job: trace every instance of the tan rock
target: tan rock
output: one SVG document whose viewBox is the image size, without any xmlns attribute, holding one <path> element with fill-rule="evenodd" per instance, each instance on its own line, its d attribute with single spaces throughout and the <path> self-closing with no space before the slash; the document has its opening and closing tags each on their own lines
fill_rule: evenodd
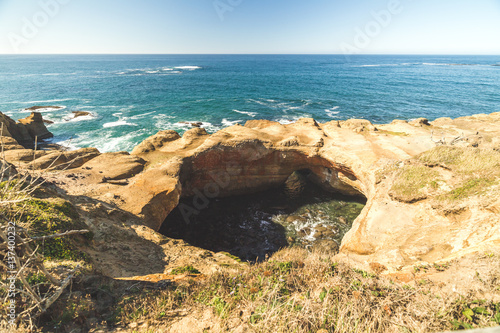
<svg viewBox="0 0 500 333">
<path fill-rule="evenodd" d="M 15 164 L 21 162 L 30 162 L 47 154 L 49 152 L 38 150 L 36 151 L 32 149 L 25 149 L 21 147 L 21 149 L 15 149 L 9 150 L 4 153 L 5 159 L 11 163 Z"/>
<path fill-rule="evenodd" d="M 0 127 L 2 131 L 1 135 L 4 136 L 11 137 L 19 143 L 23 145 L 26 144 L 31 144 L 33 140 L 25 126 L 21 124 L 17 124 L 14 120 L 4 114 L 0 113 Z"/>
<path fill-rule="evenodd" d="M 37 112 L 32 112 L 31 115 L 23 119 L 20 119 L 19 122 L 20 124 L 24 125 L 30 135 L 34 140 L 36 136 L 40 140 L 48 139 L 53 137 L 53 134 L 48 131 L 44 123 L 43 118 L 41 113 Z"/>
<path fill-rule="evenodd" d="M 348 120 L 339 124 L 343 128 L 350 129 L 356 132 L 369 131 L 376 131 L 377 129 L 370 121 L 362 119 L 350 119 Z"/>
<path fill-rule="evenodd" d="M 100 155 L 99 151 L 94 148 L 84 148 L 73 151 L 65 151 L 63 152 L 55 151 L 45 154 L 28 164 L 29 167 L 34 169 L 41 170 L 47 169 L 48 170 L 63 170 L 77 168 L 81 166 L 92 159 Z"/>
<path fill-rule="evenodd" d="M 409 122 L 410 125 L 415 126 L 422 127 L 426 126 L 430 126 L 428 119 L 424 118 L 419 118 Z"/>
<path fill-rule="evenodd" d="M 420 162 L 419 166 L 430 168 L 429 175 L 439 174 L 439 180 L 415 189 L 426 194 L 422 199 L 406 201 L 391 188 L 406 166 L 412 166 L 407 160 L 416 158 L 436 147 L 425 122 L 421 126 L 400 122 L 377 126 L 380 130 L 365 120 L 349 120 L 345 122 L 320 124 L 311 119 L 303 119 L 288 126 L 268 121 L 249 121 L 243 126 L 231 126 L 209 136 L 202 128 L 191 129 L 181 137 L 170 131 L 161 132 L 145 141 L 133 151 L 146 162 L 145 170 L 135 175 L 132 166 L 143 167 L 144 163 L 124 154 L 106 155 L 99 160 L 88 162 L 92 170 L 78 170 L 92 174 L 87 187 L 80 189 L 68 186 L 64 188 L 72 194 L 106 199 L 111 204 L 142 219 L 143 223 L 157 231 L 166 217 L 177 205 L 180 197 L 198 197 L 200 204 L 218 197 L 257 192 L 269 188 L 283 185 L 292 173 L 298 170 L 310 170 L 309 178 L 333 191 L 366 197 L 367 204 L 342 241 L 340 256 L 348 255 L 350 260 L 366 263 L 375 262 L 392 272 L 396 267 L 453 258 L 467 252 L 500 245 L 500 229 L 498 195 L 477 194 L 451 202 L 438 201 L 440 195 L 447 193 L 462 180 L 461 174 L 444 165 Z M 455 119 L 440 127 L 433 123 L 433 130 L 448 143 L 458 136 L 470 137 L 470 143 L 481 136 L 479 155 L 483 150 L 492 155 L 500 140 L 500 113 Z M 116 174 L 118 178 L 129 177 L 127 185 L 120 186 L 101 182 L 107 163 L 111 173 L 114 160 L 119 161 Z M 455 156 L 458 151 L 449 151 L 436 156 Z M 52 153 L 33 161 L 54 159 Z M 325 248 L 334 248 L 334 244 L 325 242 Z M 470 150 L 473 158 L 476 151 Z"/>
<path fill-rule="evenodd" d="M 145 140 L 135 147 L 132 152 L 133 155 L 137 155 L 154 151 L 164 146 L 164 144 L 173 141 L 177 140 L 181 138 L 179 134 L 172 130 L 164 130 L 166 131 L 161 131 Z"/>
<path fill-rule="evenodd" d="M 15 139 L 9 136 L 0 136 L 0 143 L 3 148 L 4 152 L 5 151 L 20 149 L 24 149 L 24 147 L 20 145 L 19 144 Z"/>
<path fill-rule="evenodd" d="M 98 156 L 85 163 L 82 167 L 83 169 L 92 170 L 100 172 L 100 175 L 108 180 L 121 180 L 133 177 L 141 172 L 144 168 L 146 161 L 139 157 L 130 155 L 128 152 L 120 152 L 116 153 L 105 153 Z"/>
</svg>

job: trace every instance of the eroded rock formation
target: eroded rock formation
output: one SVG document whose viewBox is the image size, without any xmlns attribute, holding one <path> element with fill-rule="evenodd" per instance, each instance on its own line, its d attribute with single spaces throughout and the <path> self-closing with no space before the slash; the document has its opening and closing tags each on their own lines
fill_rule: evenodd
<svg viewBox="0 0 500 333">
<path fill-rule="evenodd" d="M 493 159 L 500 146 L 500 112 L 487 115 L 478 115 L 456 119 L 442 118 L 432 122 L 422 119 L 415 121 L 395 121 L 390 124 L 376 126 L 365 120 L 334 121 L 321 124 L 311 119 L 302 119 L 293 124 L 285 125 L 270 121 L 248 121 L 245 126 L 234 125 L 209 136 L 203 128 L 194 128 L 184 133 L 182 137 L 174 131 L 162 131 L 139 144 L 131 153 L 117 153 L 99 154 L 93 151 L 83 151 L 72 153 L 82 161 L 54 175 L 54 180 L 69 173 L 79 179 L 58 184 L 68 195 L 92 198 L 140 218 L 145 226 L 158 230 L 166 217 L 177 205 L 181 197 L 193 197 L 193 211 L 204 201 L 219 197 L 256 192 L 284 183 L 294 171 L 309 170 L 315 182 L 333 191 L 367 197 L 367 205 L 343 240 L 340 252 L 361 263 L 377 263 L 391 269 L 420 262 L 431 262 L 448 259 L 472 251 L 500 245 L 500 200 L 498 194 L 498 174 L 489 175 L 483 187 L 453 201 L 447 200 L 468 183 L 461 169 L 431 162 L 418 156 L 441 146 L 469 150 L 490 152 Z M 28 151 L 19 151 L 17 160 L 15 151 L 6 160 L 33 166 L 45 166 L 48 155 L 35 156 Z M 407 201 L 396 183 L 420 195 Z M 414 170 L 423 172 L 418 184 L 411 174 Z M 121 182 L 110 183 L 109 179 Z"/>
</svg>

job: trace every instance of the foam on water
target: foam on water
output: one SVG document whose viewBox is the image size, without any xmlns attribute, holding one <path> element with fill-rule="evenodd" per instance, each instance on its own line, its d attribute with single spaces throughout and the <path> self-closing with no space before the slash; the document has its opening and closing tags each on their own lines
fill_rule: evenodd
<svg viewBox="0 0 500 333">
<path fill-rule="evenodd" d="M 66 122 L 76 122 L 93 120 L 98 118 L 98 115 L 94 113 L 90 113 L 89 115 L 75 117 L 75 113 L 74 115 L 73 113 L 62 118 Z"/>
<path fill-rule="evenodd" d="M 242 111 L 234 109 L 233 111 L 237 113 L 244 114 L 249 116 L 253 118 L 259 113 L 256 112 Z"/>
<path fill-rule="evenodd" d="M 229 127 L 237 124 L 241 124 L 243 121 L 241 120 L 237 120 L 233 121 L 227 120 L 225 117 L 221 122 L 224 127 Z"/>
<path fill-rule="evenodd" d="M 176 69 L 193 70 L 200 69 L 203 67 L 195 66 L 177 66 L 179 67 L 173 67 Z"/>
<path fill-rule="evenodd" d="M 113 122 L 104 123 L 102 126 L 104 128 L 116 127 L 121 126 L 139 126 L 136 124 L 127 122 L 127 119 L 129 119 L 129 117 L 122 117 L 123 113 L 124 112 L 117 112 L 113 114 L 113 116 L 118 118 L 118 120 Z M 133 108 L 134 107 L 130 106 L 126 108 L 123 108 L 119 111 L 125 111 Z"/>
<path fill-rule="evenodd" d="M 333 118 L 337 118 L 337 115 L 341 112 L 339 111 L 335 111 L 337 110 L 341 107 L 337 106 L 336 106 L 334 107 L 329 109 L 325 109 L 325 113 L 326 113 L 328 117 Z"/>
<path fill-rule="evenodd" d="M 26 117 L 30 106 L 64 105 L 65 109 L 42 108 L 43 116 L 57 123 L 48 126 L 59 141 L 73 135 L 76 139 L 91 134 L 92 138 L 74 140 L 75 147 L 95 146 L 100 149 L 109 142 L 115 142 L 118 150 L 129 145 L 115 138 L 127 137 L 132 145 L 161 130 L 172 129 L 181 132 L 193 128 L 182 121 L 202 122 L 202 127 L 211 133 L 240 121 L 252 119 L 266 119 L 288 124 L 304 117 L 311 117 L 320 122 L 353 118 L 365 118 L 377 124 L 390 122 L 396 118 L 408 120 L 418 115 L 432 120 L 441 117 L 455 117 L 498 111 L 500 84 L 498 78 L 499 58 L 483 56 L 351 56 L 347 62 L 344 56 L 233 56 L 178 55 L 80 56 L 24 56 L 16 58 L 0 56 L 0 73 L 17 73 L 13 75 L 0 74 L 0 111 L 11 116 L 15 120 Z M 76 110 L 91 111 L 93 116 L 70 118 L 69 113 Z M 145 128 L 139 136 L 129 134 Z"/>
<path fill-rule="evenodd" d="M 41 104 L 48 103 L 63 102 L 67 101 L 78 100 L 74 98 L 65 98 L 63 99 L 52 99 L 44 100 L 26 101 L 22 101 L 6 102 L 3 104 Z"/>
<path fill-rule="evenodd" d="M 278 122 L 281 124 L 285 125 L 294 123 L 300 119 L 302 118 L 306 118 L 309 116 L 307 115 L 302 115 L 304 116 L 299 116 L 285 117 L 274 120 Z"/>
</svg>

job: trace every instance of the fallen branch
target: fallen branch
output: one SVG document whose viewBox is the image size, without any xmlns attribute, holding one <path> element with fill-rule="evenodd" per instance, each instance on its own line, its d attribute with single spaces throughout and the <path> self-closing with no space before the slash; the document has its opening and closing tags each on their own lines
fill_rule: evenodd
<svg viewBox="0 0 500 333">
<path fill-rule="evenodd" d="M 91 232 L 88 230 L 71 230 L 62 233 L 45 236 L 33 237 L 29 237 L 33 240 L 39 241 L 40 240 L 45 240 L 50 239 L 63 237 L 71 235 L 80 234 L 85 234 Z"/>
</svg>

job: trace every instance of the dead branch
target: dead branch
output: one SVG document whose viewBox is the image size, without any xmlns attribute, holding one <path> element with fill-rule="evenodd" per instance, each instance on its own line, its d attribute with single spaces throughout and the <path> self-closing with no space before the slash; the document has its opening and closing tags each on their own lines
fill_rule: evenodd
<svg viewBox="0 0 500 333">
<path fill-rule="evenodd" d="M 39 241 L 40 240 L 45 240 L 50 239 L 63 237 L 71 235 L 80 234 L 85 234 L 91 232 L 88 230 L 71 230 L 62 233 L 45 236 L 35 237 L 29 237 L 33 240 Z"/>
</svg>

